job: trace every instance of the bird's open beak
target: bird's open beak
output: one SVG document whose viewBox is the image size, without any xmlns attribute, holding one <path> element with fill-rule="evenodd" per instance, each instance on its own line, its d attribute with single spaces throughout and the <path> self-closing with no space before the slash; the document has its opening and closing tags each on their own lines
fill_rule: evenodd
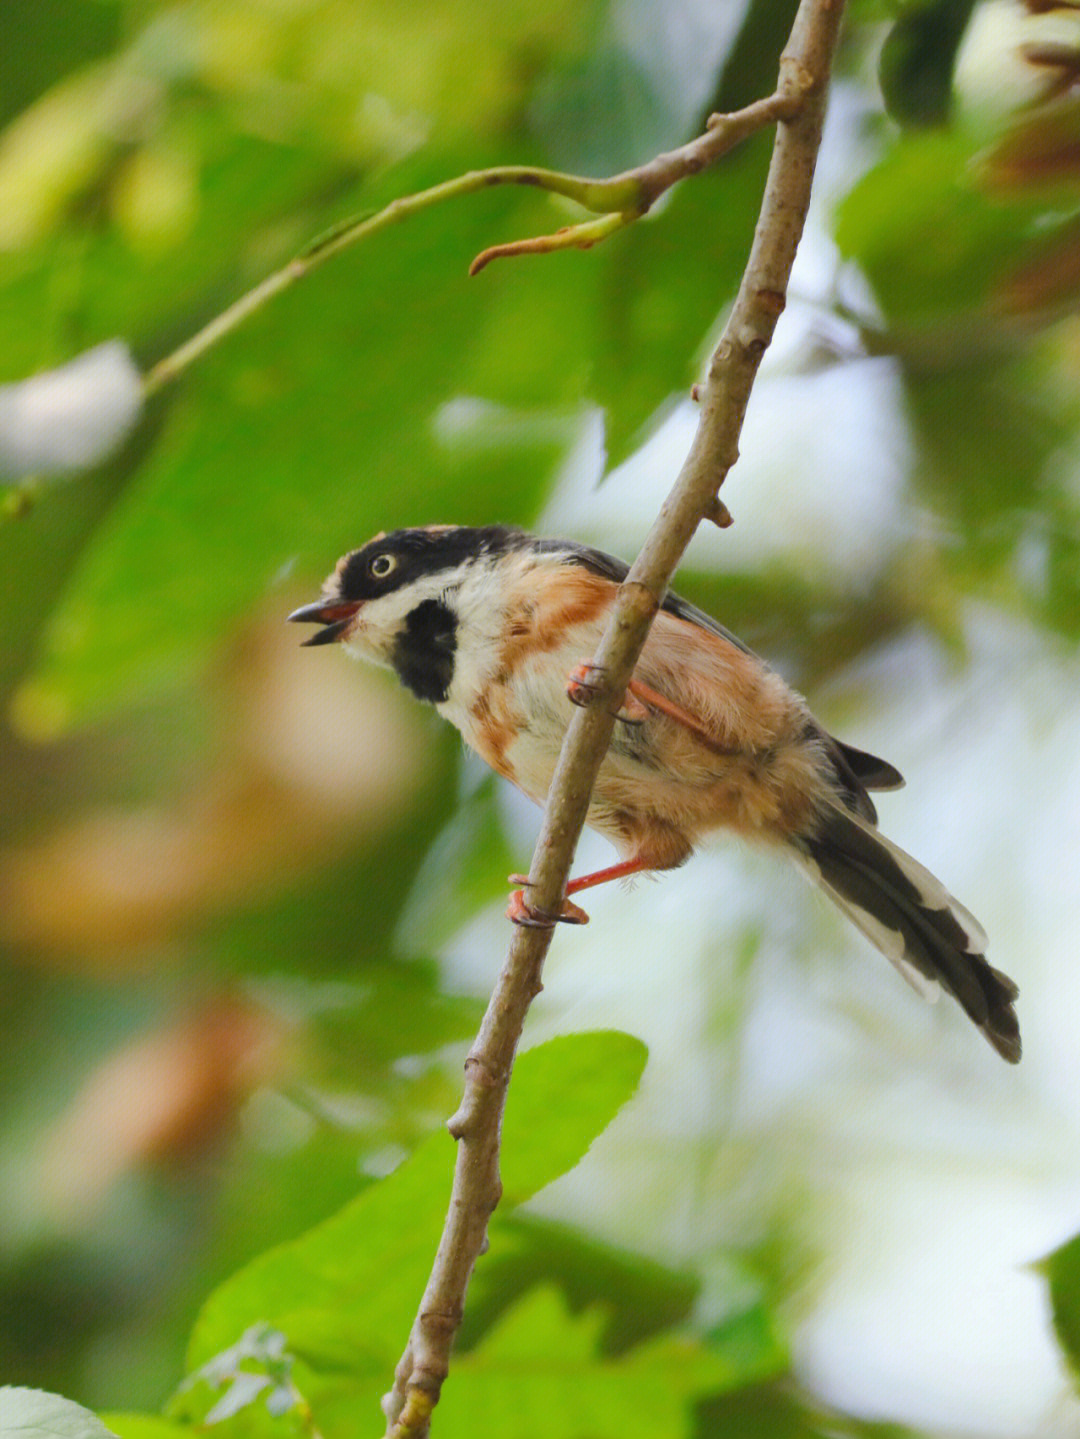
<svg viewBox="0 0 1080 1439">
<path fill-rule="evenodd" d="M 322 645 L 339 640 L 347 629 L 361 606 L 362 601 L 337 601 L 324 598 L 299 608 L 288 616 L 289 622 L 312 623 L 322 624 L 324 628 L 302 642 L 304 646 Z"/>
</svg>

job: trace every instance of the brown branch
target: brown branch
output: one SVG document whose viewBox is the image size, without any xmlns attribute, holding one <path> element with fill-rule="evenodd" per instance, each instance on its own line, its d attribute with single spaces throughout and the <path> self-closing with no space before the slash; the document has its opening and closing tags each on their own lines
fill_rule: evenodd
<svg viewBox="0 0 1080 1439">
<path fill-rule="evenodd" d="M 758 224 L 744 276 L 701 392 L 701 417 L 691 451 L 620 592 L 594 660 L 606 677 L 590 706 L 574 710 L 549 793 L 543 825 L 531 866 L 530 904 L 540 911 L 558 911 L 595 780 L 613 730 L 613 718 L 674 570 L 701 519 L 723 517 L 716 493 L 738 455 L 738 441 L 751 387 L 784 305 L 790 272 L 807 213 L 825 109 L 828 79 L 839 31 L 843 0 L 802 0 L 782 59 L 777 96 L 783 107 Z M 448 1371 L 451 1344 L 461 1318 L 469 1276 L 485 1242 L 487 1222 L 500 1197 L 498 1149 L 502 1113 L 515 1052 L 530 1002 L 539 991 L 542 966 L 551 938 L 550 930 L 517 928 L 466 1068 L 462 1105 L 448 1125 L 458 1144 L 451 1200 L 444 1231 L 409 1342 L 384 1405 L 391 1439 L 422 1439 Z"/>
</svg>

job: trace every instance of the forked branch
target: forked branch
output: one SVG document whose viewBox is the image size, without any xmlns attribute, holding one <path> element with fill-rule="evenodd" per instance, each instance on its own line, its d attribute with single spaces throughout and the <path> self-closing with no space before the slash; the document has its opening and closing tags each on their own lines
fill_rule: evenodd
<svg viewBox="0 0 1080 1439">
<path fill-rule="evenodd" d="M 283 268 L 270 275 L 147 372 L 143 394 L 149 398 L 183 373 L 189 366 L 276 297 L 336 255 L 373 234 L 447 200 L 501 185 L 525 185 L 567 198 L 599 218 L 566 227 L 555 233 L 490 247 L 473 260 L 469 273 L 475 275 L 497 257 L 545 253 L 568 248 L 587 248 L 643 216 L 664 192 L 681 180 L 707 167 L 757 130 L 794 114 L 802 99 L 798 83 L 732 114 L 710 116 L 705 132 L 678 149 L 609 179 L 592 179 L 530 166 L 502 166 L 466 173 L 419 192 L 396 199 L 380 211 L 342 221 L 312 241 Z"/>
<path fill-rule="evenodd" d="M 540 911 L 558 912 L 594 782 L 611 736 L 616 698 L 623 695 L 673 572 L 697 526 L 704 519 L 724 520 L 726 513 L 716 493 L 738 455 L 738 441 L 753 381 L 785 303 L 790 272 L 807 213 L 826 104 L 827 86 L 840 26 L 842 0 L 802 0 L 781 63 L 777 94 L 759 104 L 780 121 L 756 233 L 738 294 L 702 387 L 700 421 L 691 450 L 642 550 L 621 589 L 594 660 L 605 678 L 589 707 L 574 710 L 548 798 L 543 825 L 530 868 L 530 904 Z M 451 1202 L 432 1272 L 390 1393 L 383 1399 L 391 1439 L 423 1439 L 448 1370 L 451 1345 L 462 1315 L 468 1281 L 484 1243 L 488 1220 L 500 1197 L 498 1154 L 500 1125 L 515 1052 L 551 938 L 549 930 L 517 928 L 466 1067 L 464 1100 L 449 1126 L 458 1144 Z M 672 157 L 660 157 L 634 175 L 656 168 L 654 184 L 699 154 L 711 131 Z"/>
</svg>

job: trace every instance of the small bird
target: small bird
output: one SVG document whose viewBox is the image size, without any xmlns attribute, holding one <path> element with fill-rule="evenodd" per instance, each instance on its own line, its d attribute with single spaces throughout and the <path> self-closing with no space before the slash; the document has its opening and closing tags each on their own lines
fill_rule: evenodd
<svg viewBox="0 0 1080 1439">
<path fill-rule="evenodd" d="M 616 878 L 683 865 L 703 837 L 722 828 L 786 851 L 919 992 L 933 999 L 944 986 L 1005 1060 L 1021 1058 L 1015 983 L 985 960 L 986 937 L 977 922 L 923 866 L 879 833 L 869 792 L 899 788 L 904 779 L 892 765 L 831 737 L 781 678 L 733 635 L 700 610 L 670 592 L 657 614 L 624 699 L 592 796 L 586 822 L 614 844 L 622 862 L 570 881 L 560 914 L 541 914 L 516 890 L 507 912 L 519 924 L 585 923 L 588 917 L 568 896 Z M 340 641 L 354 656 L 392 668 L 408 690 L 437 709 L 492 768 L 543 805 L 569 720 L 568 699 L 587 704 L 598 677 L 585 657 L 594 653 L 627 565 L 603 552 L 570 541 L 542 538 L 508 527 L 429 526 L 382 533 L 340 560 L 318 599 L 288 617 L 324 626 L 305 645 Z M 528 877 L 510 876 L 527 889 Z"/>
</svg>

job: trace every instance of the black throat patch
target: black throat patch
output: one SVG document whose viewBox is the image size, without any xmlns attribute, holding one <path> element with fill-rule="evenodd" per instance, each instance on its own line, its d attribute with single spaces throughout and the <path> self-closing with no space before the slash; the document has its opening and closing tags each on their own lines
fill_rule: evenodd
<svg viewBox="0 0 1080 1439">
<path fill-rule="evenodd" d="M 434 704 L 446 701 L 452 680 L 457 639 L 457 621 L 453 612 L 442 600 L 428 599 L 421 603 L 407 615 L 404 627 L 395 641 L 391 662 L 401 682 L 421 700 Z"/>
</svg>

